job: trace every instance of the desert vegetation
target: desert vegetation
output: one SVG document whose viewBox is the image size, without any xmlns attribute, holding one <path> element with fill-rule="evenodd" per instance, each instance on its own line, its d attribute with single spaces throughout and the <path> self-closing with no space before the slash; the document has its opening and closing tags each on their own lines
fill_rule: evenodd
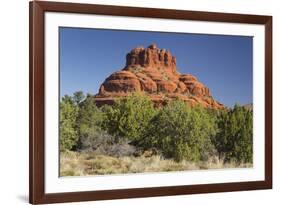
<svg viewBox="0 0 281 205">
<path fill-rule="evenodd" d="M 242 106 L 236 105 L 231 109 L 209 109 L 198 106 L 191 107 L 182 100 L 168 101 L 166 106 L 156 108 L 150 98 L 140 93 L 133 93 L 129 96 L 122 98 L 118 98 L 112 106 L 106 105 L 97 107 L 93 96 L 88 93 L 86 97 L 82 92 L 76 92 L 71 96 L 63 96 L 60 102 L 60 176 L 69 176 L 131 173 L 150 172 L 192 170 L 218 168 L 251 167 L 253 150 L 252 127 L 253 115 L 251 110 L 247 109 Z"/>
</svg>

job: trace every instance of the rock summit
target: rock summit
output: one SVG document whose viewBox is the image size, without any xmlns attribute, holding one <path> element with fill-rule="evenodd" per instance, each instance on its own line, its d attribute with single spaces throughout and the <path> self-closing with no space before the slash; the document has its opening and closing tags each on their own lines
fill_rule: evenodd
<svg viewBox="0 0 281 205">
<path fill-rule="evenodd" d="M 201 105 L 206 108 L 219 109 L 224 108 L 224 106 L 213 98 L 209 89 L 194 76 L 190 74 L 182 74 L 177 71 L 176 58 L 166 49 L 158 49 L 155 43 L 146 48 L 142 47 L 137 47 L 130 51 L 126 56 L 126 64 L 124 68 L 111 74 L 102 84 L 97 95 L 95 95 L 95 100 L 98 106 L 106 104 L 113 104 L 115 100 L 120 97 L 125 97 L 134 92 L 141 92 L 149 96 L 156 106 L 163 106 L 169 101 L 175 99 L 180 99 L 192 106 Z"/>
</svg>

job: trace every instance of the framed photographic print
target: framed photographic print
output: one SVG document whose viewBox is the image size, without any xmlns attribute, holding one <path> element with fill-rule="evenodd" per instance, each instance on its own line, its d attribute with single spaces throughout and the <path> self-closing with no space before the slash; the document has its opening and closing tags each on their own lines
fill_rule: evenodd
<svg viewBox="0 0 281 205">
<path fill-rule="evenodd" d="M 161 9 L 34 1 L 30 5 L 30 202 L 35 204 L 174 195 L 264 189 L 272 189 L 272 16 L 266 16 Z"/>
</svg>

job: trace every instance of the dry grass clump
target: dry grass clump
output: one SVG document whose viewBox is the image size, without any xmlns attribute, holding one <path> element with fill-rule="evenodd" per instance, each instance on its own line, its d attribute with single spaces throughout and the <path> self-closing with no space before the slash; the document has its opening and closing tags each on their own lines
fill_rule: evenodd
<svg viewBox="0 0 281 205">
<path fill-rule="evenodd" d="M 242 164 L 238 165 L 233 163 L 228 163 L 226 164 L 219 160 L 215 159 L 205 162 L 197 162 L 199 163 L 185 161 L 177 162 L 171 159 L 165 159 L 158 155 L 153 155 L 148 157 L 143 155 L 137 157 L 133 156 L 115 157 L 97 154 L 93 152 L 74 152 L 69 151 L 60 153 L 60 176 L 82 176 L 93 175 L 116 174 L 132 173 L 155 172 L 178 171 L 190 170 L 209 169 L 231 168 L 244 167 L 252 167 L 252 164 Z"/>
</svg>

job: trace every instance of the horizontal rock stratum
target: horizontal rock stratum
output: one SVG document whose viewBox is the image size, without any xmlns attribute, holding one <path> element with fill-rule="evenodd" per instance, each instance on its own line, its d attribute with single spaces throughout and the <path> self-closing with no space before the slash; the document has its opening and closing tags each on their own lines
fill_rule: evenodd
<svg viewBox="0 0 281 205">
<path fill-rule="evenodd" d="M 128 53 L 126 57 L 126 66 L 121 70 L 115 72 L 105 79 L 105 80 L 100 87 L 99 92 L 95 97 L 95 100 L 98 106 L 106 104 L 113 104 L 115 100 L 120 97 L 125 97 L 134 92 L 142 92 L 151 98 L 152 101 L 158 106 L 165 105 L 169 101 L 175 99 L 179 99 L 183 100 L 191 106 L 200 105 L 207 108 L 220 109 L 225 107 L 213 98 L 209 89 L 204 85 L 194 76 L 190 74 L 182 74 L 177 71 L 176 63 L 176 59 L 167 49 L 160 49 L 154 44 L 153 44 L 146 48 L 140 47 L 135 48 Z"/>
</svg>

